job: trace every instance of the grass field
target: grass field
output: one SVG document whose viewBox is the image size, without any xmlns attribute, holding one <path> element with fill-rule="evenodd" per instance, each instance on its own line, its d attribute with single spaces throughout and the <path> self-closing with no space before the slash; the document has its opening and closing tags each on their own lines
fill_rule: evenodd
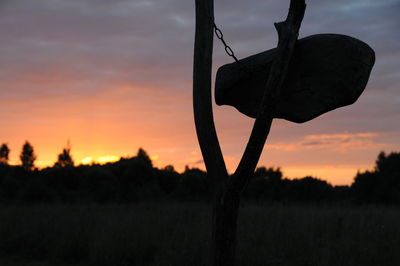
<svg viewBox="0 0 400 266">
<path fill-rule="evenodd" d="M 25 265 L 29 266 L 102 265 L 112 266 L 125 265 L 170 265 L 174 266 L 207 265 L 208 248 L 210 243 L 210 207 L 201 203 L 143 203 L 132 205 L 66 205 L 0 206 L 0 265 L 5 266 Z M 400 209 L 385 207 L 295 206 L 244 203 L 240 212 L 239 227 L 238 265 L 305 266 L 373 265 L 377 266 L 400 266 Z"/>
</svg>

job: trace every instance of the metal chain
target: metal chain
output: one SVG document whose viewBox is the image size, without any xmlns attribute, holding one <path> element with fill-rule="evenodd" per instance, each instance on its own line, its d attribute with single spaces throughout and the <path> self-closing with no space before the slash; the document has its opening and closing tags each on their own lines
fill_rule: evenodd
<svg viewBox="0 0 400 266">
<path fill-rule="evenodd" d="M 227 54 L 235 60 L 235 62 L 239 63 L 240 64 L 239 60 L 238 60 L 233 51 L 231 47 L 225 42 L 224 37 L 222 32 L 217 26 L 215 23 L 216 22 L 213 22 L 214 30 L 217 37 L 223 44 L 224 46 L 224 48 Z"/>
<path fill-rule="evenodd" d="M 213 25 L 215 34 L 217 37 L 222 43 L 227 54 L 234 59 L 236 63 L 240 66 L 240 68 L 246 72 L 250 73 L 250 71 L 243 63 L 239 61 L 235 55 L 233 50 L 232 49 L 226 42 L 224 39 L 224 36 L 222 32 L 217 26 L 213 19 Z"/>
</svg>

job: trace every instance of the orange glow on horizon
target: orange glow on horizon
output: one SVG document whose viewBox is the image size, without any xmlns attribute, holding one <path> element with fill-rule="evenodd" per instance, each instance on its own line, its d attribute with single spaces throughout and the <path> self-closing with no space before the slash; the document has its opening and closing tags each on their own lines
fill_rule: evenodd
<svg viewBox="0 0 400 266">
<path fill-rule="evenodd" d="M 32 144 L 38 157 L 35 165 L 40 168 L 53 166 L 66 141 L 70 138 L 72 146 L 72 156 L 76 165 L 97 163 L 101 164 L 118 161 L 122 157 L 134 157 L 139 147 L 143 147 L 150 157 L 155 167 L 162 168 L 168 165 L 173 165 L 177 172 L 183 172 L 186 166 L 205 169 L 202 156 L 198 145 L 192 115 L 190 95 L 169 95 L 168 90 L 158 91 L 156 95 L 152 94 L 153 88 L 137 86 L 133 84 L 113 84 L 107 89 L 87 98 L 81 97 L 70 102 L 60 99 L 49 98 L 46 105 L 34 101 L 24 104 L 29 111 L 11 115 L 16 124 L 5 128 L 0 134 L 1 140 L 9 144 L 11 151 L 10 158 L 11 164 L 20 165 L 19 156 L 22 145 L 26 139 Z M 390 151 L 397 148 L 381 140 L 385 138 L 397 138 L 398 132 L 387 135 L 377 132 L 362 131 L 356 132 L 339 131 L 314 134 L 307 132 L 294 137 L 290 135 L 297 126 L 279 121 L 278 122 L 265 147 L 259 166 L 273 167 L 281 167 L 285 177 L 298 178 L 310 175 L 327 181 L 334 185 L 351 184 L 358 170 L 371 169 L 380 150 Z M 251 121 L 241 117 L 234 116 L 234 110 L 224 110 L 217 111 L 227 116 L 217 121 L 219 126 L 218 131 L 227 168 L 231 173 L 235 170 L 247 139 L 247 128 L 251 128 Z M 4 102 L 8 104 L 18 104 L 13 102 Z"/>
<path fill-rule="evenodd" d="M 97 164 L 102 164 L 111 163 L 119 161 L 121 157 L 113 155 L 104 155 L 106 156 L 95 157 L 97 158 L 90 157 L 86 157 L 80 160 L 80 163 L 84 165 Z"/>
<path fill-rule="evenodd" d="M 364 167 L 362 168 L 354 166 L 333 166 L 328 165 L 324 166 L 312 166 L 294 167 L 282 168 L 284 176 L 290 179 L 298 178 L 302 178 L 307 176 L 311 176 L 319 179 L 324 180 L 333 185 L 351 185 L 353 179 L 359 171 L 362 172 L 367 170 L 371 170 L 372 167 Z"/>
<path fill-rule="evenodd" d="M 357 165 L 341 165 L 337 166 L 333 165 L 301 165 L 293 166 L 277 165 L 273 167 L 280 167 L 285 178 L 293 179 L 294 178 L 302 178 L 306 176 L 310 176 L 324 180 L 325 180 L 333 185 L 350 185 L 358 171 L 371 170 L 373 166 L 365 165 L 361 166 Z M 178 172 L 181 173 L 185 170 L 185 166 L 198 168 L 205 170 L 204 164 L 202 162 L 200 152 L 190 152 L 190 153 L 187 159 L 173 161 L 172 159 L 167 161 L 165 160 L 165 156 L 153 155 L 149 154 L 151 160 L 152 160 L 154 167 L 162 168 L 168 165 L 173 165 Z M 106 155 L 88 156 L 82 157 L 80 153 L 75 154 L 71 154 L 77 165 L 105 164 L 119 161 L 121 157 L 131 157 L 135 155 L 127 156 Z M 238 159 L 230 156 L 226 156 L 227 167 L 230 173 L 232 173 L 236 167 Z M 52 167 L 56 161 L 37 160 L 35 164 L 38 168 Z M 9 165 L 20 165 L 19 160 L 11 160 Z M 270 167 L 261 162 L 258 166 L 263 166 Z"/>
</svg>

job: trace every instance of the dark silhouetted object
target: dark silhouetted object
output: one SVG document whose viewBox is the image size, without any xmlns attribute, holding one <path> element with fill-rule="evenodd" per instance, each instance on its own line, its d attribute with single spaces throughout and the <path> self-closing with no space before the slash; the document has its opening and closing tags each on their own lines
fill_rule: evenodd
<svg viewBox="0 0 400 266">
<path fill-rule="evenodd" d="M 82 183 L 83 189 L 90 198 L 99 203 L 103 203 L 111 201 L 117 199 L 118 187 L 119 184 L 117 179 L 113 173 L 104 167 L 98 166 L 89 167 L 85 173 L 84 179 Z"/>
<path fill-rule="evenodd" d="M 287 185 L 286 192 L 287 198 L 292 201 L 299 202 L 320 202 L 330 200 L 333 195 L 333 189 L 331 185 L 325 181 L 309 176 L 303 178 L 291 180 Z"/>
<path fill-rule="evenodd" d="M 139 148 L 136 156 L 140 161 L 147 165 L 152 167 L 152 163 L 151 159 L 145 150 L 141 148 Z"/>
<path fill-rule="evenodd" d="M 9 156 L 10 150 L 7 144 L 5 142 L 0 148 L 0 164 L 7 165 L 8 165 Z"/>
<path fill-rule="evenodd" d="M 181 180 L 181 175 L 177 172 L 175 170 L 173 166 L 171 165 L 167 165 L 166 167 L 162 169 L 157 171 L 157 175 L 159 184 L 162 189 L 167 195 L 174 191 Z"/>
<path fill-rule="evenodd" d="M 260 167 L 256 169 L 253 177 L 249 179 L 249 182 L 245 188 L 243 196 L 251 198 L 258 200 L 264 200 L 275 201 L 282 200 L 283 194 L 282 194 L 284 187 L 283 188 L 284 183 L 282 178 L 283 174 L 279 167 L 275 169 L 271 167 L 271 168 Z"/>
<path fill-rule="evenodd" d="M 72 158 L 71 151 L 71 147 L 69 143 L 68 143 L 66 148 L 63 149 L 62 154 L 61 152 L 58 156 L 58 159 L 54 166 L 57 167 L 69 167 L 74 166 L 74 162 Z"/>
<path fill-rule="evenodd" d="M 20 155 L 20 159 L 22 164 L 22 166 L 26 171 L 30 171 L 34 169 L 34 163 L 37 157 L 36 158 L 33 147 L 27 140 L 23 146 L 22 151 Z"/>
<path fill-rule="evenodd" d="M 387 155 L 382 151 L 378 156 L 374 171 L 368 171 L 357 174 L 351 187 L 352 192 L 354 196 L 359 202 L 368 203 L 400 203 L 400 153 L 394 152 Z"/>
<path fill-rule="evenodd" d="M 375 52 L 365 43 L 349 36 L 334 34 L 318 34 L 301 39 L 297 42 L 287 76 L 277 101 L 274 118 L 282 118 L 294 122 L 301 123 L 311 120 L 324 113 L 340 107 L 352 104 L 356 101 L 366 87 L 375 59 Z M 277 53 L 277 49 L 273 49 L 239 60 L 240 64 L 234 63 L 222 66 L 218 71 L 216 80 L 215 97 L 217 105 L 230 105 L 235 107 L 241 112 L 249 117 L 256 118 L 263 95 L 273 61 Z"/>
<path fill-rule="evenodd" d="M 207 173 L 197 168 L 192 168 L 186 167 L 184 171 L 181 176 L 181 180 L 174 192 L 174 196 L 178 198 L 186 200 L 195 199 L 207 198 L 210 196 L 211 188 L 211 180 L 208 179 Z"/>
<path fill-rule="evenodd" d="M 118 162 L 109 165 L 113 172 L 117 177 L 120 187 L 119 199 L 122 201 L 136 201 L 159 197 L 164 193 L 160 186 L 157 174 L 157 170 L 153 168 L 151 160 L 146 151 L 140 148 L 137 153 L 136 157 L 128 158 L 121 158 Z"/>
<path fill-rule="evenodd" d="M 48 202 L 53 202 L 56 198 L 56 191 L 47 186 L 44 179 L 37 176 L 30 177 L 26 182 L 25 186 L 21 188 L 21 191 L 19 196 L 19 200 L 21 200 L 25 202 L 33 203 Z M 30 172 L 34 175 L 35 172 Z"/>
<path fill-rule="evenodd" d="M 183 173 L 177 173 L 172 165 L 159 169 L 152 167 L 146 152 L 142 149 L 140 157 L 121 158 L 119 161 L 102 165 L 97 164 L 66 167 L 50 167 L 36 171 L 26 171 L 21 167 L 0 164 L 0 203 L 27 202 L 31 203 L 50 202 L 64 202 L 73 203 L 96 202 L 100 203 L 115 202 L 139 202 L 160 200 L 195 201 L 209 200 L 213 192 L 212 178 L 204 171 L 199 169 L 186 167 Z M 279 167 L 259 167 L 250 178 L 242 194 L 243 198 L 253 201 L 266 202 L 300 203 L 315 204 L 335 202 L 344 203 L 349 203 L 353 201 L 364 204 L 400 204 L 400 152 L 387 154 L 382 152 L 378 156 L 374 170 L 357 174 L 351 187 L 347 186 L 333 186 L 326 182 L 310 176 L 298 179 L 286 179 Z"/>
</svg>

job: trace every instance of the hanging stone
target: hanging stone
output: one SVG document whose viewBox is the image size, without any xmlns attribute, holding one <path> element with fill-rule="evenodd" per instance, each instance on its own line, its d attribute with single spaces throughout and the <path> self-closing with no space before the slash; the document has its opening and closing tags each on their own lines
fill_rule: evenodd
<svg viewBox="0 0 400 266">
<path fill-rule="evenodd" d="M 313 119 L 324 113 L 340 107 L 352 104 L 356 101 L 366 87 L 375 59 L 375 53 L 366 43 L 348 36 L 333 34 L 318 34 L 298 40 L 289 69 L 277 102 L 274 117 L 288 120 L 293 122 L 302 123 Z M 267 51 L 245 58 L 236 63 L 228 64 L 220 67 L 217 73 L 215 91 L 215 97 L 217 105 L 232 105 L 242 113 L 252 118 L 256 118 L 273 60 L 276 54 L 276 48 Z"/>
</svg>

